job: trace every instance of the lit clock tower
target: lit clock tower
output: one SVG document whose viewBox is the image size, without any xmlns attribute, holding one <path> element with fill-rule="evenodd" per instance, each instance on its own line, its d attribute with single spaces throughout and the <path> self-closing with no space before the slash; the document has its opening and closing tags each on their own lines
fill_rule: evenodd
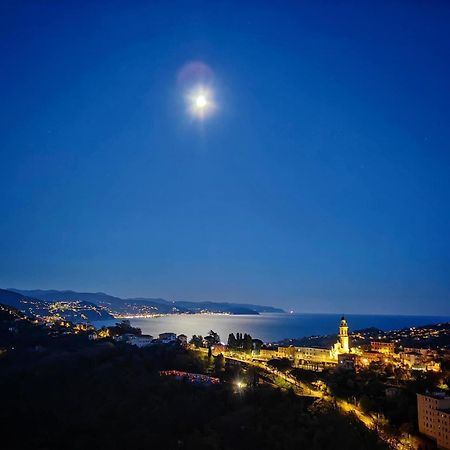
<svg viewBox="0 0 450 450">
<path fill-rule="evenodd" d="M 339 343 L 340 341 L 342 351 L 348 353 L 349 351 L 349 343 L 348 328 L 347 321 L 346 321 L 344 316 L 342 316 L 339 329 Z"/>
</svg>

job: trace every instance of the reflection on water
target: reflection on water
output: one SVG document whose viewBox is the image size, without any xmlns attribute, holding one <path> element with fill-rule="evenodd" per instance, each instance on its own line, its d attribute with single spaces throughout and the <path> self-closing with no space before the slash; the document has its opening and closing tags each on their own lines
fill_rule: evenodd
<svg viewBox="0 0 450 450">
<path fill-rule="evenodd" d="M 296 338 L 314 335 L 333 334 L 338 332 L 340 315 L 334 314 L 262 314 L 257 315 L 171 315 L 152 318 L 130 320 L 132 325 L 140 328 L 144 334 L 150 334 L 156 337 L 159 333 L 168 332 L 174 332 L 178 334 L 186 334 L 189 338 L 194 334 L 206 335 L 212 329 L 220 335 L 222 341 L 226 342 L 229 333 L 235 332 L 250 333 L 252 337 L 261 339 L 266 342 L 277 341 L 286 338 Z M 350 331 L 370 327 L 374 327 L 386 330 L 398 329 L 407 327 L 445 322 L 450 320 L 449 316 L 399 316 L 377 315 L 347 315 Z M 111 321 L 100 321 L 95 323 L 96 326 L 111 325 Z"/>
</svg>

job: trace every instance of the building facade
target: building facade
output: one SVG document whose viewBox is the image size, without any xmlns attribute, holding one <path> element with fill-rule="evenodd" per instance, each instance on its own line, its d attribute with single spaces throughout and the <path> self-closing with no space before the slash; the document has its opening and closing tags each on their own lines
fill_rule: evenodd
<svg viewBox="0 0 450 450">
<path fill-rule="evenodd" d="M 278 350 L 278 357 L 283 358 L 287 358 L 293 360 L 294 360 L 296 353 L 296 348 L 292 346 L 288 346 L 290 347 L 278 347 L 277 352 Z"/>
<path fill-rule="evenodd" d="M 420 432 L 435 440 L 439 448 L 450 449 L 450 397 L 440 393 L 426 395 L 422 394 L 417 394 L 418 422 Z"/>
<path fill-rule="evenodd" d="M 334 361 L 332 353 L 329 349 L 310 347 L 296 347 L 295 361 L 301 364 L 307 362 L 320 362 L 329 363 Z"/>
<path fill-rule="evenodd" d="M 131 345 L 133 345 L 142 348 L 142 347 L 146 347 L 152 345 L 153 339 L 154 338 L 150 335 L 133 335 L 128 338 L 126 342 Z"/>
<path fill-rule="evenodd" d="M 373 341 L 371 342 L 370 343 L 370 347 L 371 351 L 380 352 L 380 353 L 389 354 L 393 354 L 395 349 L 395 345 L 393 342 Z"/>
<path fill-rule="evenodd" d="M 359 356 L 359 361 L 361 365 L 366 366 L 374 362 L 380 362 L 383 360 L 383 356 L 384 355 L 379 352 L 373 351 L 363 351 Z"/>
<path fill-rule="evenodd" d="M 278 350 L 274 349 L 270 349 L 262 348 L 260 350 L 259 357 L 263 359 L 270 359 L 277 358 L 278 356 Z"/>
<path fill-rule="evenodd" d="M 166 332 L 168 333 L 160 333 L 159 336 L 158 341 L 159 339 L 160 343 L 168 344 L 169 343 L 174 342 L 177 340 L 177 336 L 176 334 L 171 332 Z"/>
</svg>

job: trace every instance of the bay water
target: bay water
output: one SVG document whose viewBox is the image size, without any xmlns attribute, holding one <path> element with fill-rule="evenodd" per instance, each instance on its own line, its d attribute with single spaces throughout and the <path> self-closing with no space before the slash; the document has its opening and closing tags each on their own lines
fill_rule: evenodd
<svg viewBox="0 0 450 450">
<path fill-rule="evenodd" d="M 258 338 L 265 342 L 275 342 L 287 338 L 298 338 L 315 335 L 337 334 L 341 315 L 335 314 L 270 314 L 266 313 L 258 315 L 216 315 L 212 314 L 170 315 L 148 318 L 130 319 L 131 325 L 140 328 L 143 334 L 149 334 L 155 337 L 164 332 L 173 332 L 177 334 L 185 334 L 190 338 L 193 334 L 205 336 L 211 330 L 217 332 L 221 338 L 222 342 L 226 342 L 229 333 L 248 333 L 254 338 Z M 350 314 L 346 316 L 350 331 L 359 330 L 364 328 L 375 327 L 385 331 L 430 324 L 449 322 L 450 316 L 414 316 L 392 315 L 358 315 Z M 93 324 L 97 327 L 113 324 L 117 321 L 98 321 Z"/>
</svg>

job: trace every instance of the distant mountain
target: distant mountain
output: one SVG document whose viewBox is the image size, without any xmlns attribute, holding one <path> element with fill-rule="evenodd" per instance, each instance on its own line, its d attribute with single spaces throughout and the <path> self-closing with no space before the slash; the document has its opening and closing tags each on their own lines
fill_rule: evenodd
<svg viewBox="0 0 450 450">
<path fill-rule="evenodd" d="M 208 312 L 213 313 L 244 314 L 249 314 L 253 315 L 266 312 L 275 313 L 284 313 L 282 309 L 267 306 L 248 304 L 242 304 L 223 302 L 201 301 L 170 301 L 160 298 L 128 298 L 124 299 L 106 294 L 101 292 L 93 293 L 82 293 L 69 290 L 60 291 L 56 290 L 21 290 L 10 288 L 9 291 L 29 297 L 50 302 L 73 301 L 83 301 L 91 303 L 106 309 L 112 314 L 153 314 L 190 313 Z"/>
<path fill-rule="evenodd" d="M 15 292 L 25 296 L 48 301 L 75 301 L 77 300 L 90 302 L 101 306 L 106 305 L 121 305 L 123 301 L 121 298 L 115 297 L 101 292 L 93 293 L 87 293 L 77 292 L 70 290 L 21 290 L 12 288 L 8 288 L 9 291 Z"/>
<path fill-rule="evenodd" d="M 22 301 L 27 299 L 24 296 L 18 292 L 12 291 L 13 290 L 8 290 L 0 289 L 0 303 L 11 306 L 15 308 L 18 308 L 21 304 Z"/>
<path fill-rule="evenodd" d="M 170 302 L 166 300 L 157 298 L 158 299 L 146 298 L 132 298 L 123 300 L 124 310 L 130 313 L 133 311 L 139 314 L 139 311 L 143 311 L 145 314 L 145 311 L 156 313 L 166 314 L 179 313 L 186 313 L 193 312 L 189 309 L 176 304 L 175 302 Z"/>
<path fill-rule="evenodd" d="M 283 313 L 284 311 L 278 308 L 264 306 L 260 305 L 245 304 L 241 304 L 222 302 L 223 303 L 207 301 L 200 302 L 192 301 L 175 301 L 174 304 L 178 307 L 190 309 L 194 312 L 200 312 L 204 311 L 220 313 L 241 314 L 255 314 L 271 312 L 272 313 Z"/>
</svg>

